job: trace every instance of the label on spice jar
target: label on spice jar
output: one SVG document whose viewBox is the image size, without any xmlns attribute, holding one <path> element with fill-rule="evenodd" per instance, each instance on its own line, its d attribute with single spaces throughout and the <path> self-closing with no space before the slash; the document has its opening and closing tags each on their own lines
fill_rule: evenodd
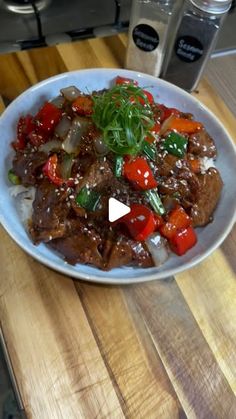
<svg viewBox="0 0 236 419">
<path fill-rule="evenodd" d="M 182 36 L 177 39 L 177 40 L 175 44 L 175 50 L 176 54 L 179 58 L 181 60 L 188 63 L 194 62 L 198 60 L 202 57 L 203 53 L 204 52 L 202 43 L 196 38 L 191 36 Z"/>
<path fill-rule="evenodd" d="M 155 29 L 152 27 L 146 24 L 140 24 L 136 26 L 135 26 L 132 33 L 133 40 L 136 46 L 140 49 L 147 52 L 150 52 L 154 50 L 158 47 L 159 43 L 159 36 Z"/>
</svg>

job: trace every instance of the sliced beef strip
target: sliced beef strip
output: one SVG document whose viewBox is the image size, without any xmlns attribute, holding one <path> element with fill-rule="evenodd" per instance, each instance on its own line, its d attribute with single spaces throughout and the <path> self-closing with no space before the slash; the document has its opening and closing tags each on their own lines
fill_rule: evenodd
<svg viewBox="0 0 236 419">
<path fill-rule="evenodd" d="M 168 153 L 169 154 L 160 153 L 157 157 L 157 174 L 160 176 L 169 176 L 177 169 L 176 164 L 179 159 L 179 158 L 172 155 Z"/>
<path fill-rule="evenodd" d="M 38 180 L 37 175 L 40 168 L 45 164 L 48 159 L 48 155 L 43 152 L 37 152 L 27 151 L 21 152 L 17 151 L 15 156 L 13 160 L 13 170 L 16 175 L 19 176 L 24 186 L 35 185 Z"/>
<path fill-rule="evenodd" d="M 84 187 L 90 188 L 92 189 L 103 183 L 105 183 L 110 179 L 113 177 L 113 173 L 109 165 L 106 161 L 104 162 L 95 161 L 88 169 L 84 176 L 79 182 L 76 188 L 77 192 Z"/>
<path fill-rule="evenodd" d="M 113 244 L 111 248 L 109 258 L 105 268 L 107 269 L 105 270 L 110 270 L 117 267 L 122 266 L 128 265 L 132 262 L 133 258 L 133 254 L 132 249 L 125 239 L 119 240 Z"/>
<path fill-rule="evenodd" d="M 200 186 L 198 177 L 188 168 L 184 165 L 181 167 L 176 169 L 175 175 L 165 178 L 160 181 L 159 188 L 160 193 L 164 195 L 169 195 L 173 197 L 177 192 L 178 198 L 181 202 L 184 208 L 189 208 L 195 203 L 196 199 Z"/>
<path fill-rule="evenodd" d="M 53 184 L 46 180 L 44 180 L 37 186 L 35 198 L 33 205 L 33 212 L 32 219 L 29 230 L 34 242 L 38 243 L 42 241 L 45 242 L 57 237 L 61 237 L 65 234 L 66 224 L 66 220 L 70 210 L 66 200 L 71 190 L 66 190 L 63 188 L 58 188 Z"/>
<path fill-rule="evenodd" d="M 129 244 L 132 249 L 133 255 L 133 259 L 132 264 L 143 268 L 151 267 L 155 266 L 155 265 L 149 251 L 148 250 L 144 242 L 137 242 L 133 240 L 129 240 Z"/>
<path fill-rule="evenodd" d="M 68 236 L 56 239 L 47 244 L 62 255 L 63 255 L 66 261 L 74 266 L 77 263 L 89 264 L 97 267 L 104 270 L 104 265 L 102 257 L 98 250 L 99 245 L 101 240 L 99 236 L 94 232 L 85 231 L 89 229 L 81 228 L 72 233 Z"/>
<path fill-rule="evenodd" d="M 199 180 L 196 174 L 193 173 L 190 169 L 183 167 L 184 168 L 180 168 L 176 176 L 177 176 L 178 180 L 186 180 L 190 189 L 192 195 L 194 200 L 194 198 L 198 192 L 200 186 L 199 181 Z"/>
<path fill-rule="evenodd" d="M 75 160 L 72 169 L 71 177 L 84 176 L 89 167 L 96 161 L 95 156 L 92 154 L 86 154 L 82 156 L 79 155 Z"/>
<path fill-rule="evenodd" d="M 80 157 L 88 154 L 93 155 L 95 155 L 94 142 L 95 138 L 96 138 L 101 135 L 100 134 L 96 128 L 95 126 L 90 123 L 88 132 L 83 136 L 80 145 Z"/>
<path fill-rule="evenodd" d="M 206 173 L 198 176 L 199 180 L 200 186 L 195 204 L 192 206 L 190 214 L 192 218 L 194 227 L 200 226 L 204 226 L 212 220 L 212 215 L 216 207 L 219 200 L 223 184 L 221 177 L 218 171 L 214 168 L 209 168 Z"/>
<path fill-rule="evenodd" d="M 190 135 L 189 137 L 188 144 L 188 152 L 198 156 L 199 157 L 204 157 L 215 158 L 217 154 L 217 152 L 215 144 L 213 140 L 210 136 L 205 130 L 202 130 L 198 132 Z"/>
<path fill-rule="evenodd" d="M 143 267 L 142 268 L 155 266 L 154 265 L 152 258 L 148 250 L 143 243 L 132 240 L 125 237 L 119 237 L 113 245 L 112 247 L 110 243 L 110 251 L 105 269 L 108 270 L 112 269 L 116 267 L 129 265 Z"/>
<path fill-rule="evenodd" d="M 159 192 L 164 195 L 172 195 L 176 193 L 177 193 L 183 198 L 187 198 L 191 196 L 191 192 L 190 188 L 186 179 L 179 179 L 174 176 L 170 176 L 169 178 L 163 179 L 159 185 Z"/>
</svg>

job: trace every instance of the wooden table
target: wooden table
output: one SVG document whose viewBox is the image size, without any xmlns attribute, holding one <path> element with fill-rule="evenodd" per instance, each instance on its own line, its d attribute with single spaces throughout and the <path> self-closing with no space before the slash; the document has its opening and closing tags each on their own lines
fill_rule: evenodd
<svg viewBox="0 0 236 419">
<path fill-rule="evenodd" d="M 198 266 L 173 278 L 125 287 L 111 286 L 100 286 L 72 280 L 41 265 L 23 252 L 8 236 L 1 227 L 0 232 L 0 259 L 1 263 L 0 284 L 0 311 L 1 325 L 26 413 L 28 418 L 40 419 L 119 418 L 172 419 L 177 418 L 236 419 L 236 228 L 219 249 Z M 14 53 L 0 57 L 0 92 L 10 100 L 36 82 L 63 71 L 94 67 L 122 67 L 125 50 L 125 36 L 96 39 L 26 52 Z M 236 126 L 234 116 L 206 78 L 200 83 L 198 98 L 215 112 L 235 139 Z"/>
</svg>

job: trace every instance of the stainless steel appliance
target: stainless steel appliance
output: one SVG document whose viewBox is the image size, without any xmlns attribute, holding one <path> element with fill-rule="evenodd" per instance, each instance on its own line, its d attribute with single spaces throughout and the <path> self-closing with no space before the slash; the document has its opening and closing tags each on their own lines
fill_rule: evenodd
<svg viewBox="0 0 236 419">
<path fill-rule="evenodd" d="M 122 31 L 127 29 L 131 3 L 131 0 L 57 0 L 0 0 L 0 53 L 17 50 L 54 44 L 65 41 L 71 41 L 79 39 L 90 38 L 95 36 L 106 35 Z"/>
<path fill-rule="evenodd" d="M 104 36 L 128 30 L 131 2 L 133 0 L 39 0 L 0 0 L 0 53 L 54 44 L 65 41 L 70 41 L 98 36 Z M 229 14 L 221 31 L 214 55 L 236 52 L 236 34 L 235 27 L 236 23 L 235 0 L 234 0 Z"/>
</svg>

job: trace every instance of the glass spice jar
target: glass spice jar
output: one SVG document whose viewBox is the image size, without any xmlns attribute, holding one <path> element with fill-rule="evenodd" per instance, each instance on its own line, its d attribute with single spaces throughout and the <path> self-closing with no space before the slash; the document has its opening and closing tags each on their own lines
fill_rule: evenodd
<svg viewBox="0 0 236 419">
<path fill-rule="evenodd" d="M 132 5 L 129 29 L 128 45 L 126 55 L 126 60 L 125 64 L 126 68 L 150 74 L 158 77 L 162 68 L 163 60 L 167 44 L 170 31 L 170 23 L 172 15 L 176 13 L 182 3 L 182 0 L 166 0 L 162 1 L 152 0 L 133 0 Z"/>
<path fill-rule="evenodd" d="M 196 89 L 207 62 L 216 43 L 219 32 L 225 17 L 231 5 L 231 0 L 186 0 L 182 7 L 177 23 L 176 21 L 175 35 L 169 48 L 169 52 L 166 55 L 161 77 L 170 82 L 188 91 Z"/>
</svg>

